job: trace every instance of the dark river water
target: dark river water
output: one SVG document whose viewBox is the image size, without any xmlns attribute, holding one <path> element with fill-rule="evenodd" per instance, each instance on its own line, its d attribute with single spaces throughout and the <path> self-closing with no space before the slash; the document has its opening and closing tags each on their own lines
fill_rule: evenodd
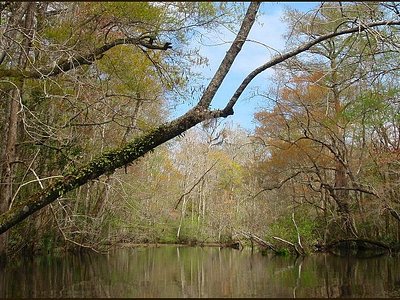
<svg viewBox="0 0 400 300">
<path fill-rule="evenodd" d="M 400 256 L 384 256 L 373 258 L 338 257 L 324 254 L 317 254 L 301 259 L 290 257 L 263 256 L 257 252 L 253 254 L 248 250 L 241 251 L 230 249 L 164 246 L 157 248 L 137 248 L 117 250 L 107 255 L 96 254 L 47 256 L 15 262 L 0 270 L 0 297 L 159 297 L 318 297 L 400 297 Z"/>
</svg>

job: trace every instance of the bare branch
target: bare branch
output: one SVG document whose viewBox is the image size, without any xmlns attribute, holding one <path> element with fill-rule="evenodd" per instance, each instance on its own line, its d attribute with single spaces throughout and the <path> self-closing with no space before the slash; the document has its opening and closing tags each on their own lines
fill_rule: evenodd
<svg viewBox="0 0 400 300">
<path fill-rule="evenodd" d="M 256 198 L 257 196 L 263 192 L 267 191 L 281 188 L 286 182 L 294 178 L 298 175 L 302 173 L 304 173 L 304 171 L 299 171 L 293 174 L 276 184 L 272 186 L 264 188 L 255 194 L 252 198 Z"/>
<path fill-rule="evenodd" d="M 210 104 L 215 94 L 222 83 L 230 68 L 245 42 L 247 37 L 254 22 L 259 7 L 261 3 L 259 2 L 252 2 L 249 7 L 247 12 L 244 18 L 245 22 L 244 21 L 237 35 L 215 74 L 211 81 L 211 83 L 204 92 L 198 104 L 198 107 L 207 108 Z"/>
<path fill-rule="evenodd" d="M 196 107 L 177 119 L 153 129 L 134 139 L 129 143 L 120 148 L 109 151 L 85 165 L 64 175 L 63 179 L 57 181 L 42 191 L 35 194 L 25 201 L 12 207 L 11 209 L 0 216 L 0 234 L 17 224 L 35 212 L 53 202 L 66 193 L 75 189 L 91 180 L 96 179 L 102 175 L 111 173 L 118 169 L 131 163 L 144 155 L 158 146 L 178 136 L 187 130 L 205 120 L 213 117 L 207 109 L 207 104 L 211 103 L 212 99 L 233 62 L 233 60 L 237 55 L 241 49 L 254 22 L 260 3 L 252 2 L 249 7 L 240 29 L 241 38 L 234 41 L 231 48 L 237 49 L 227 53 L 217 72 L 219 76 L 214 76 L 199 103 Z M 229 55 L 229 59 L 225 58 Z"/>
<path fill-rule="evenodd" d="M 193 186 L 188 191 L 181 195 L 177 202 L 175 206 L 175 209 L 177 209 L 180 203 L 185 196 L 191 193 L 191 192 L 201 181 L 212 169 L 218 162 L 218 161 L 219 160 L 215 161 L 213 165 L 206 170 L 199 178 Z"/>
<path fill-rule="evenodd" d="M 127 38 L 117 39 L 98 48 L 91 53 L 85 55 L 73 57 L 57 63 L 53 66 L 40 69 L 23 71 L 18 69 L 0 69 L 0 78 L 5 77 L 14 77 L 38 79 L 41 78 L 55 76 L 84 65 L 91 65 L 95 61 L 101 59 L 104 54 L 109 50 L 119 45 L 134 45 L 141 46 L 148 49 L 159 50 L 166 50 L 171 48 L 171 43 L 166 43 L 162 45 L 158 44 L 154 44 L 146 41 L 146 37 L 134 38 Z"/>
<path fill-rule="evenodd" d="M 360 24 L 359 26 L 323 35 L 311 41 L 304 44 L 293 50 L 281 55 L 277 56 L 261 66 L 252 71 L 243 81 L 227 104 L 225 108 L 219 112 L 221 117 L 225 117 L 233 114 L 233 108 L 235 104 L 241 95 L 252 80 L 258 75 L 264 71 L 288 59 L 308 50 L 313 46 L 318 44 L 333 37 L 353 33 L 365 31 L 370 28 L 382 26 L 395 25 L 400 25 L 400 21 L 381 21 L 365 24 Z"/>
</svg>

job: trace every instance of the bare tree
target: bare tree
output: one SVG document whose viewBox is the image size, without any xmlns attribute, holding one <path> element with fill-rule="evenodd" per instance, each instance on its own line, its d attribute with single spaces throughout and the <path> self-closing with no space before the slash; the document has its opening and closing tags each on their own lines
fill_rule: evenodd
<svg viewBox="0 0 400 300">
<path fill-rule="evenodd" d="M 56 181 L 40 192 L 22 201 L 0 216 L 0 232 L 3 233 L 37 211 L 58 199 L 60 197 L 82 185 L 104 174 L 112 173 L 117 169 L 128 165 L 156 147 L 177 136 L 199 123 L 213 118 L 228 117 L 234 113 L 233 108 L 245 89 L 256 76 L 266 70 L 286 60 L 310 49 L 314 46 L 333 37 L 369 30 L 374 27 L 399 25 L 400 21 L 389 20 L 372 22 L 365 24 L 360 24 L 341 30 L 337 30 L 311 39 L 295 49 L 275 57 L 250 73 L 239 86 L 224 108 L 220 110 L 211 110 L 210 105 L 216 93 L 230 69 L 245 42 L 256 17 L 260 3 L 252 2 L 249 6 L 239 31 L 226 54 L 214 76 L 205 90 L 196 106 L 180 117 L 146 132 L 135 138 L 121 147 L 104 153 L 87 164 L 64 174 L 62 179 Z M 109 43 L 91 53 L 78 58 L 70 59 L 57 64 L 57 68 L 67 73 L 77 67 L 76 60 L 80 64 L 90 63 L 118 41 L 111 44 Z M 7 70 L 7 76 L 12 76 L 26 78 L 37 76 L 37 71 L 21 72 L 17 70 Z M 58 71 L 53 68 L 49 70 L 40 70 L 41 75 L 44 71 L 48 75 L 56 76 Z"/>
</svg>

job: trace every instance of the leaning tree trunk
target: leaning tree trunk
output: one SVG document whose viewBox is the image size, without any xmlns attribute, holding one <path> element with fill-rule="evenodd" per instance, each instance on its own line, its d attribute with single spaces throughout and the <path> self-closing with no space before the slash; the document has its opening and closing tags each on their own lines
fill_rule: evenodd
<svg viewBox="0 0 400 300">
<path fill-rule="evenodd" d="M 367 29 L 382 26 L 400 25 L 400 20 L 387 20 L 362 24 L 341 30 L 336 30 L 327 34 L 319 36 L 284 54 L 278 55 L 249 73 L 236 90 L 223 109 L 210 110 L 210 104 L 246 40 L 253 23 L 261 2 L 251 2 L 244 18 L 239 32 L 226 54 L 213 78 L 195 107 L 180 118 L 158 127 L 134 139 L 123 147 L 108 152 L 77 169 L 64 174 L 63 178 L 55 182 L 40 192 L 21 201 L 19 205 L 14 206 L 8 211 L 0 215 L 0 235 L 15 225 L 42 208 L 56 200 L 64 194 L 104 174 L 112 173 L 115 169 L 131 163 L 156 147 L 186 131 L 186 130 L 207 119 L 213 118 L 226 117 L 233 114 L 233 109 L 242 93 L 255 77 L 270 68 L 308 50 L 312 47 L 324 41 L 334 37 L 367 30 Z M 125 44 L 140 44 L 149 49 L 167 50 L 169 47 L 155 47 L 148 44 L 144 45 L 140 39 L 118 39 L 97 49 L 92 53 L 82 57 L 69 59 L 51 67 L 49 72 L 47 67 L 42 70 L 21 71 L 17 69 L 2 69 L 0 77 L 20 77 L 36 79 L 41 78 L 44 73 L 51 77 L 78 67 L 92 64 L 97 58 L 101 59 L 101 54 L 118 45 Z"/>
<path fill-rule="evenodd" d="M 164 125 L 162 125 L 134 139 L 123 147 L 106 152 L 96 159 L 81 167 L 64 174 L 63 178 L 55 182 L 46 188 L 18 204 L 13 206 L 10 210 L 0 215 L 0 234 L 2 234 L 15 225 L 42 208 L 53 202 L 66 193 L 104 174 L 108 174 L 113 172 L 118 168 L 128 165 L 151 150 L 160 145 L 183 133 L 192 127 L 207 119 L 219 117 L 226 117 L 233 114 L 233 106 L 237 99 L 231 100 L 223 110 L 215 110 L 213 111 L 209 109 L 210 104 L 245 42 L 255 19 L 260 3 L 258 2 L 252 2 L 249 6 L 238 34 L 226 54 L 210 83 L 204 92 L 196 107 L 192 109 L 182 116 Z M 239 97 L 242 91 L 256 74 L 265 69 L 262 68 L 253 74 L 249 78 L 237 93 L 236 97 Z M 71 63 L 65 64 L 65 68 L 71 67 Z M 277 63 L 286 57 L 276 59 Z"/>
</svg>

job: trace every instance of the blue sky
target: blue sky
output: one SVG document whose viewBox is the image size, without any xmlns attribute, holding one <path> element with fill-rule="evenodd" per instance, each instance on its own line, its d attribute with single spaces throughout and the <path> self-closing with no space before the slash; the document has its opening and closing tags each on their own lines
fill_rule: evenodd
<svg viewBox="0 0 400 300">
<path fill-rule="evenodd" d="M 317 7 L 318 2 L 263 2 L 260 9 L 261 13 L 251 31 L 249 37 L 249 41 L 245 44 L 215 97 L 213 101 L 212 108 L 223 108 L 243 79 L 254 69 L 267 61 L 277 52 L 271 49 L 283 51 L 285 42 L 283 36 L 287 28 L 282 19 L 285 6 L 292 7 L 305 12 Z M 268 103 L 262 97 L 250 97 L 251 91 L 258 87 L 261 89 L 266 90 L 270 84 L 269 78 L 273 74 L 273 70 L 267 70 L 254 79 L 245 92 L 241 97 L 235 107 L 233 116 L 228 117 L 225 121 L 235 123 L 250 131 L 254 130 L 253 114 L 261 107 L 267 107 Z M 210 78 L 218 67 L 235 35 L 224 29 L 221 35 L 212 37 L 206 43 L 213 46 L 200 46 L 200 53 L 209 59 L 209 65 L 199 69 L 203 76 Z M 197 99 L 192 99 L 192 101 L 178 105 L 172 112 L 172 117 L 176 117 L 186 112 L 191 105 L 194 105 Z"/>
</svg>

